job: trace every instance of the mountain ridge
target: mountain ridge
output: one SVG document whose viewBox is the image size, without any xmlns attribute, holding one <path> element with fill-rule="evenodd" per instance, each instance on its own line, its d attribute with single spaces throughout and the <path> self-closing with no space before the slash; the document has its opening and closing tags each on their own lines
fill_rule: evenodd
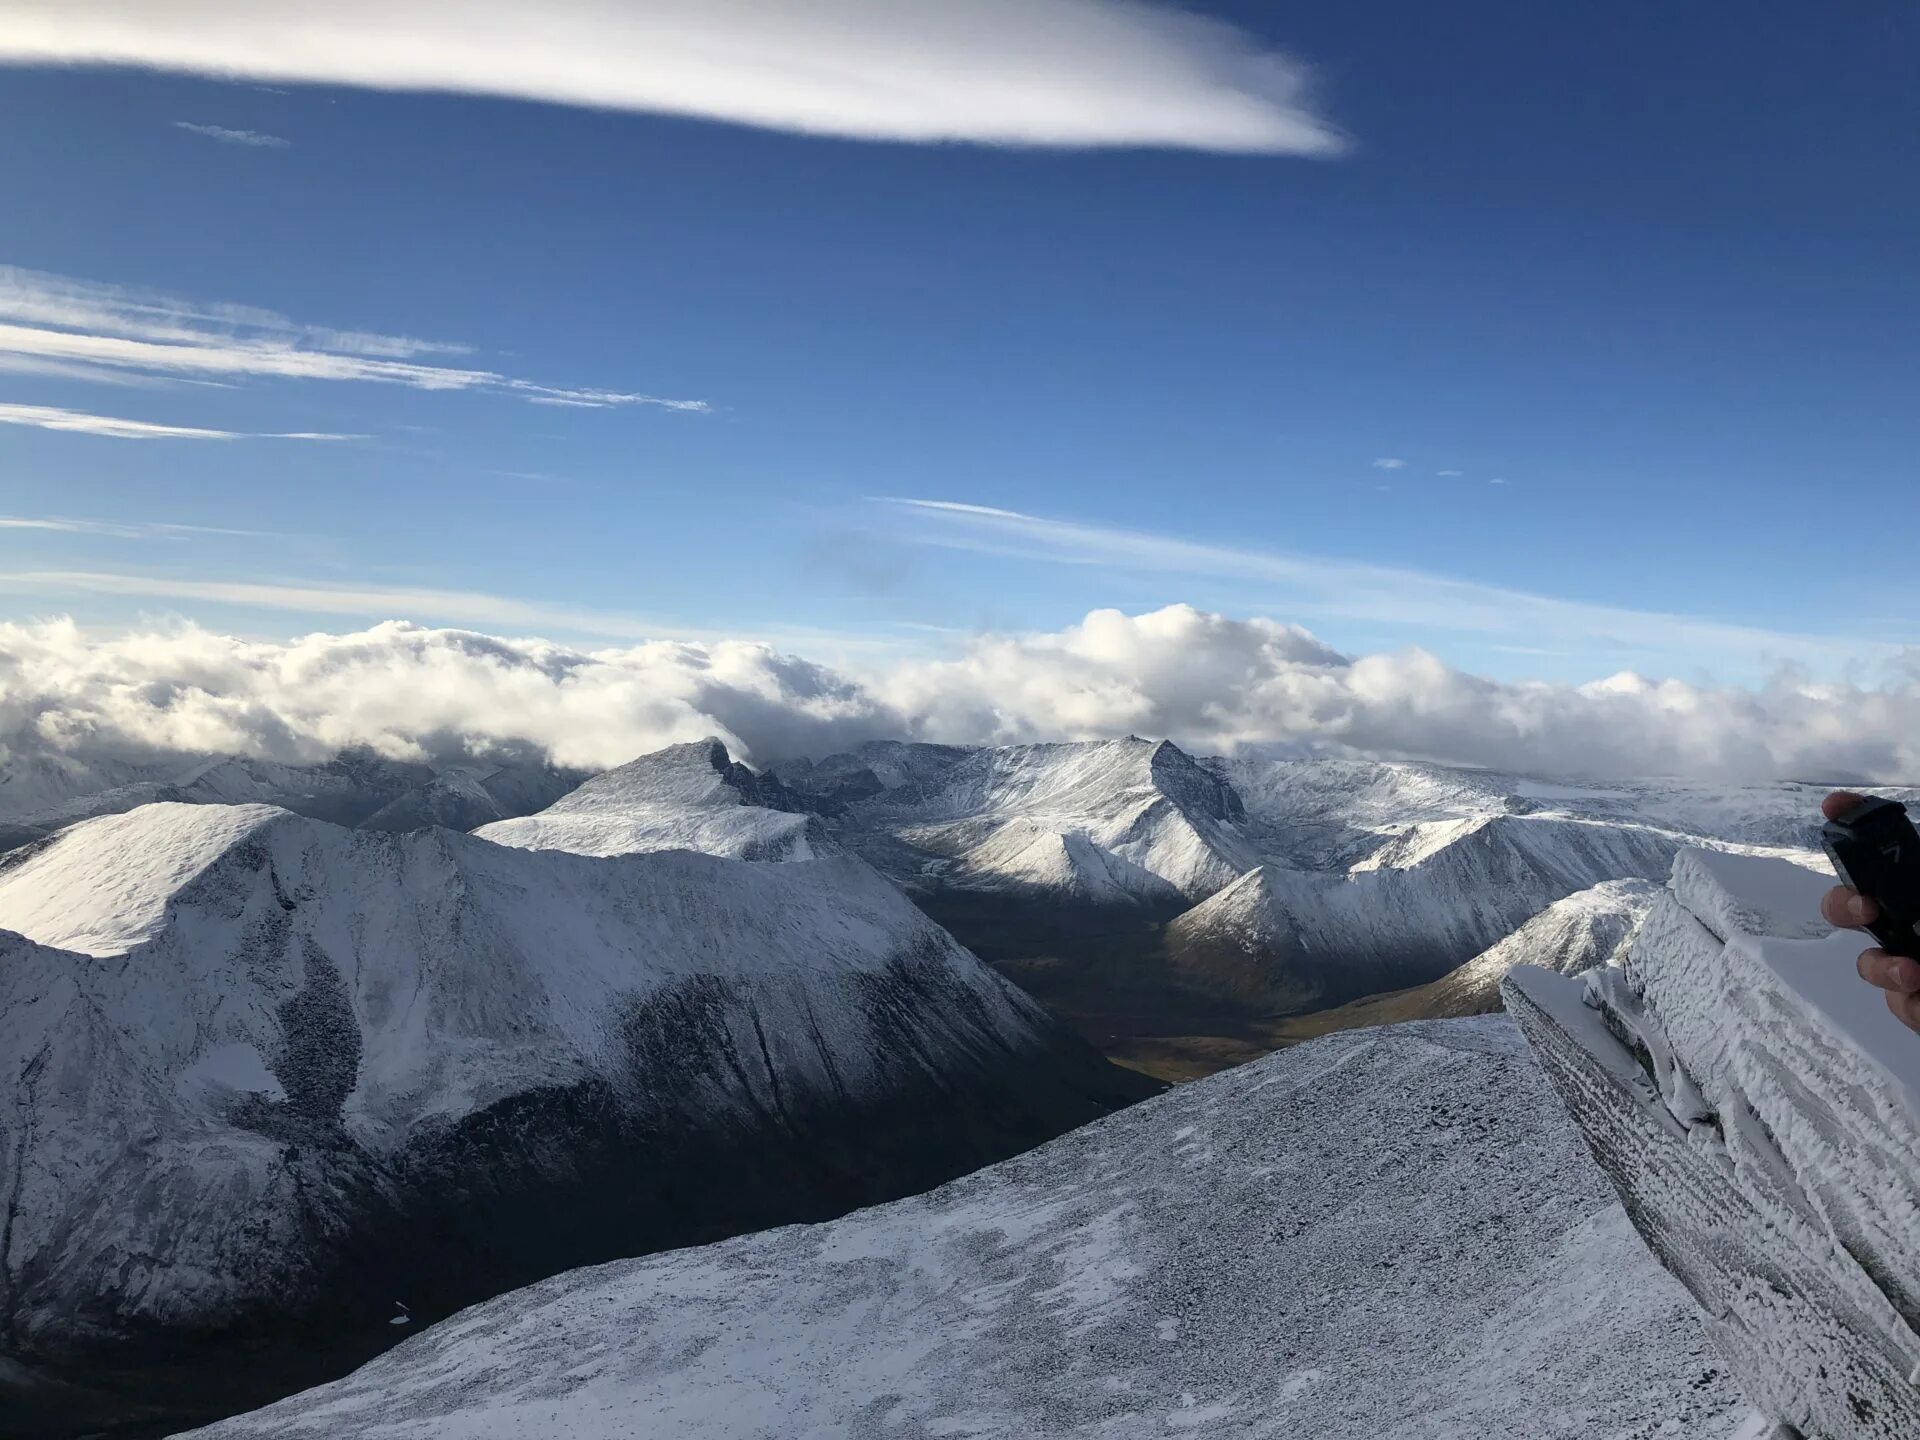
<svg viewBox="0 0 1920 1440">
<path fill-rule="evenodd" d="M 558 1269 L 844 1210 L 914 1191 L 1036 1143 L 1156 1088 L 1112 1066 L 967 952 L 852 855 L 768 865 L 680 850 L 606 858 L 513 848 L 440 828 L 404 833 L 348 830 L 267 806 L 156 805 L 83 822 L 1 861 L 0 1084 L 26 1104 L 0 1111 L 0 1150 L 12 1175 L 0 1269 L 10 1350 L 73 1382 L 168 1354 L 217 1394 L 234 1344 L 270 1351 L 284 1379 L 312 1383 L 298 1357 L 347 1335 L 377 1348 L 397 1297 L 423 1319 Z"/>
</svg>

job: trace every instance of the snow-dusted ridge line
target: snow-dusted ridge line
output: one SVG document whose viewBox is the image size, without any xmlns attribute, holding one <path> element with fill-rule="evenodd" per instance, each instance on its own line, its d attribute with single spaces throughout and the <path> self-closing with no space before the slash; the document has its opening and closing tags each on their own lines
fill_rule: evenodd
<svg viewBox="0 0 1920 1440">
<path fill-rule="evenodd" d="M 1635 939 L 1624 972 L 1599 988 L 1537 970 L 1517 969 L 1507 979 L 1508 1001 L 1655 1254 L 1693 1291 L 1717 1344 L 1758 1409 L 1803 1433 L 1845 1440 L 1892 1440 L 1920 1429 L 1920 1204 L 1920 1043 L 1853 972 L 1862 936 L 1827 933 L 1816 906 L 1831 877 L 1777 860 L 1688 850 Z"/>
<path fill-rule="evenodd" d="M 1401 1440 L 1445 1434 L 1492 1440 L 1683 1434 L 1691 1440 L 1733 1440 L 1745 1408 L 1715 1368 L 1686 1299 L 1637 1244 L 1504 1017 L 1485 1017 L 1331 1036 L 1176 1090 L 924 1195 L 839 1219 L 571 1273 L 461 1312 L 340 1381 L 197 1433 L 195 1440 L 494 1440 L 517 1435 L 744 1440 L 888 1433 L 1035 1437 L 1203 1435 L 1213 1440 Z"/>
</svg>

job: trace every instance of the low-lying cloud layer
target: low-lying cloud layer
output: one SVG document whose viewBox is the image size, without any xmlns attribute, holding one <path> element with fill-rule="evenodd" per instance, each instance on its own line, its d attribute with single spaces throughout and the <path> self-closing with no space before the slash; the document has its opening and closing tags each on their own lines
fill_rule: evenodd
<svg viewBox="0 0 1920 1440">
<path fill-rule="evenodd" d="M 986 743 L 1164 734 L 1200 752 L 1280 745 L 1570 775 L 1913 780 L 1920 777 L 1920 676 L 1874 688 L 1777 683 L 1757 692 L 1620 676 L 1582 686 L 1500 683 L 1459 672 L 1422 650 L 1345 657 L 1296 626 L 1172 607 L 1136 616 L 1101 610 L 1061 632 L 980 636 L 950 659 L 902 661 L 856 676 L 748 642 L 659 642 L 599 651 L 391 622 L 358 632 L 263 644 L 185 626 L 100 640 L 65 622 L 0 627 L 0 774 L 52 756 L 95 768 L 222 752 L 306 762 L 361 744 L 401 758 L 544 752 L 563 765 L 607 766 L 668 743 L 717 733 L 754 762 L 832 752 L 876 737 Z"/>
<path fill-rule="evenodd" d="M 873 140 L 970 142 L 1070 147 L 1120 145 L 1322 155 L 1343 149 L 1342 137 L 1310 105 L 1303 67 L 1242 30 L 1163 4 L 1134 0 L 805 0 L 544 0 L 466 0 L 460 5 L 394 4 L 387 0 L 65 0 L 57 5 L 0 6 L 0 62 L 129 65 L 234 78 L 499 95 L 583 106 L 684 115 L 781 130 Z"/>
</svg>

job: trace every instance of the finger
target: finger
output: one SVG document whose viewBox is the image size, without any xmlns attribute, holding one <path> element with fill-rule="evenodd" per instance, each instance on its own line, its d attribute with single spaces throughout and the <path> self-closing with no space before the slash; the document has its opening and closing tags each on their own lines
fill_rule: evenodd
<svg viewBox="0 0 1920 1440">
<path fill-rule="evenodd" d="M 1822 812 L 1826 819 L 1834 820 L 1862 803 L 1867 797 L 1855 792 L 1840 790 L 1831 793 L 1824 798 L 1822 804 Z"/>
<path fill-rule="evenodd" d="M 1889 992 L 1886 998 L 1889 1009 L 1901 1022 L 1911 1029 L 1920 1031 L 1920 995 L 1894 993 Z"/>
<path fill-rule="evenodd" d="M 1861 895 L 1850 887 L 1836 886 L 1825 892 L 1820 905 L 1821 916 L 1829 923 L 1840 928 L 1857 928 L 1872 923 L 1878 916 L 1878 906 L 1871 898 Z"/>
<path fill-rule="evenodd" d="M 1890 992 L 1905 994 L 1920 992 L 1920 963 L 1906 957 L 1896 956 L 1880 948 L 1870 948 L 1860 954 L 1857 960 L 1858 974 L 1869 983 Z"/>
</svg>

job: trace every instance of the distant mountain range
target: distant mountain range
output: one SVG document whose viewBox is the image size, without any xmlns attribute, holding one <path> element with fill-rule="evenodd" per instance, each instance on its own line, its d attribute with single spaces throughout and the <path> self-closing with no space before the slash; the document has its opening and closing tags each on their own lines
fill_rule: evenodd
<svg viewBox="0 0 1920 1440">
<path fill-rule="evenodd" d="M 253 1404 L 335 1373 L 447 1310 L 567 1268 L 846 1211 L 911 1193 L 1012 1155 L 1154 1092 L 974 957 L 986 958 L 1113 1055 L 1134 1035 L 1220 1034 L 1232 1060 L 1297 1038 L 1284 1025 L 1368 1022 L 1490 1009 L 1512 963 L 1574 968 L 1615 958 L 1682 844 L 1786 855 L 1809 863 L 1820 786 L 1585 785 L 1405 763 L 1193 758 L 1171 743 L 1135 740 L 975 749 L 894 742 L 755 772 L 714 739 L 669 748 L 590 778 L 535 764 L 429 766 L 352 753 L 309 767 L 236 759 L 88 768 L 40 759 L 0 768 L 0 896 L 0 1291 L 0 1401 L 33 1407 L 48 1435 Z"/>
<path fill-rule="evenodd" d="M 1296 1014 L 1434 982 L 1499 946 L 1547 906 L 1611 880 L 1661 880 L 1681 845 L 1699 844 L 1813 860 L 1818 784 L 1724 787 L 1657 781 L 1590 785 L 1406 762 L 1191 757 L 1169 742 L 1121 741 L 978 748 L 887 741 L 758 773 L 735 761 L 718 739 L 676 746 L 588 779 L 532 764 L 434 769 L 356 753 L 310 768 L 210 759 L 162 779 L 66 770 L 44 759 L 20 771 L 0 767 L 0 825 L 22 840 L 70 818 L 162 799 L 206 802 L 262 801 L 341 823 L 397 830 L 438 823 L 516 847 L 608 855 L 680 848 L 741 859 L 787 860 L 851 851 L 891 878 L 961 942 L 1096 1034 L 1120 1012 L 1194 1016 Z M 1512 962 L 1511 945 L 1480 969 Z"/>
<path fill-rule="evenodd" d="M 346 826 L 399 831 L 435 825 L 461 830 L 546 808 L 588 778 L 588 773 L 534 763 L 435 765 L 389 759 L 369 751 L 347 751 L 325 762 L 307 765 L 218 756 L 188 760 L 109 763 L 71 761 L 45 752 L 0 763 L 0 849 L 28 841 L 78 820 L 163 802 L 209 804 L 264 803 Z"/>
</svg>

